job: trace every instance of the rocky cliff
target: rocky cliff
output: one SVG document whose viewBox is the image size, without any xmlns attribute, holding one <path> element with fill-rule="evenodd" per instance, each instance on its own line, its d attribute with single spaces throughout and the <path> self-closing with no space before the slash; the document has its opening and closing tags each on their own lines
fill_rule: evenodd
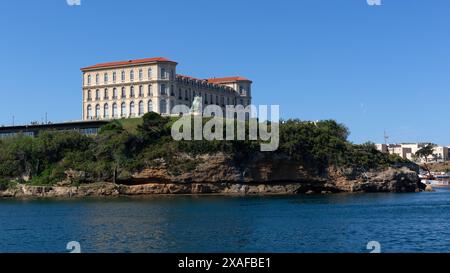
<svg viewBox="0 0 450 273">
<path fill-rule="evenodd" d="M 272 156 L 268 159 L 262 154 L 244 162 L 235 161 L 231 156 L 221 154 L 203 155 L 194 158 L 186 155 L 179 155 L 179 162 L 192 163 L 188 171 L 176 168 L 162 159 L 154 163 L 152 167 L 133 174 L 129 178 L 118 183 L 95 183 L 78 186 L 71 186 L 71 181 L 85 174 L 74 172 L 68 172 L 67 179 L 58 186 L 40 187 L 19 184 L 15 187 L 0 192 L 0 197 L 22 197 L 31 196 L 54 197 L 113 196 L 122 195 L 177 194 L 239 194 L 243 195 L 262 194 L 318 194 L 348 192 L 413 192 L 421 190 L 421 184 L 416 172 L 406 167 L 391 167 L 379 170 L 357 170 L 350 168 L 337 168 L 331 167 L 321 173 L 312 172 L 299 163 L 282 156 Z"/>
</svg>

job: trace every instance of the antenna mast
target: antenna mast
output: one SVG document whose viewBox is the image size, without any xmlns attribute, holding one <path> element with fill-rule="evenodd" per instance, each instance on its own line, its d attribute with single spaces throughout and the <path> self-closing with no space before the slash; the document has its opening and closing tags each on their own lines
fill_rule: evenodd
<svg viewBox="0 0 450 273">
<path fill-rule="evenodd" d="M 384 141 L 386 146 L 387 146 L 387 142 L 389 138 L 389 137 L 386 132 L 385 130 L 384 133 Z"/>
</svg>

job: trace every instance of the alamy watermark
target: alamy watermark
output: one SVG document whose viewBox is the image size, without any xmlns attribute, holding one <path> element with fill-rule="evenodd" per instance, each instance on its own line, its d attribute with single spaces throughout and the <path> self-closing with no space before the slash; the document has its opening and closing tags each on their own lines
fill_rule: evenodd
<svg viewBox="0 0 450 273">
<path fill-rule="evenodd" d="M 66 0 L 67 5 L 72 6 L 80 6 L 81 4 L 81 0 Z"/>
<path fill-rule="evenodd" d="M 69 241 L 66 246 L 66 250 L 67 250 L 71 251 L 68 253 L 77 254 L 81 253 L 81 244 L 77 241 Z M 366 249 L 371 251 L 369 252 L 373 254 L 377 254 L 381 253 L 381 244 L 377 241 L 371 241 L 367 243 Z"/>
<path fill-rule="evenodd" d="M 381 244 L 377 241 L 372 241 L 368 242 L 368 243 L 366 247 L 367 250 L 371 250 L 371 252 L 369 253 L 377 254 L 381 253 Z"/>
<path fill-rule="evenodd" d="M 366 0 L 368 5 L 373 6 L 381 6 L 382 4 L 382 0 Z"/>
<path fill-rule="evenodd" d="M 270 105 L 270 118 L 269 115 L 269 106 L 265 105 L 256 106 L 252 105 L 245 106 L 241 105 L 226 105 L 224 114 L 223 108 L 217 105 L 209 105 L 202 109 L 201 102 L 195 100 L 191 109 L 184 105 L 177 105 L 172 108 L 171 114 L 182 116 L 172 125 L 171 132 L 172 138 L 177 141 L 186 140 L 205 140 L 209 141 L 220 140 L 226 140 L 230 141 L 234 140 L 241 141 L 248 140 L 261 141 L 260 148 L 261 151 L 274 151 L 278 149 L 279 145 L 279 124 L 280 120 L 279 105 Z M 252 114 L 256 114 L 257 118 L 251 118 Z M 209 118 L 206 123 L 203 122 L 205 118 Z"/>
<path fill-rule="evenodd" d="M 71 241 L 69 242 L 68 242 L 66 246 L 66 250 L 69 250 L 71 254 L 72 253 L 81 253 L 81 244 L 79 242 L 75 241 Z"/>
</svg>

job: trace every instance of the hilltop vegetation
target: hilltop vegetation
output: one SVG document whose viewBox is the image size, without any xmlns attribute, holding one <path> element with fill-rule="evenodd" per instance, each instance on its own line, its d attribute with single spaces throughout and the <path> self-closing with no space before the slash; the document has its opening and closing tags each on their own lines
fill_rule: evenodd
<svg viewBox="0 0 450 273">
<path fill-rule="evenodd" d="M 220 152 L 232 155 L 236 162 L 245 161 L 259 153 L 261 140 L 229 141 L 174 141 L 171 136 L 171 126 L 178 119 L 163 117 L 155 113 L 148 113 L 141 119 L 134 119 L 114 121 L 101 128 L 99 135 L 94 137 L 84 136 L 76 132 L 44 132 L 34 138 L 23 135 L 8 139 L 0 140 L 0 190 L 15 182 L 28 183 L 35 185 L 52 185 L 65 179 L 68 170 L 80 172 L 85 174 L 72 183 L 90 183 L 98 181 L 109 181 L 113 182 L 130 179 L 132 173 L 153 165 L 159 160 L 167 162 L 171 172 L 177 173 L 195 170 L 197 162 L 193 160 L 180 160 L 178 155 L 183 154 L 193 155 L 212 154 Z M 345 167 L 355 167 L 362 170 L 385 167 L 403 161 L 400 158 L 383 154 L 377 151 L 372 143 L 354 145 L 347 140 L 349 132 L 345 126 L 332 120 L 327 120 L 314 123 L 297 120 L 288 120 L 280 124 L 280 141 L 279 150 L 268 153 L 287 156 L 291 160 L 299 162 L 311 173 L 322 173 L 330 166 Z"/>
</svg>

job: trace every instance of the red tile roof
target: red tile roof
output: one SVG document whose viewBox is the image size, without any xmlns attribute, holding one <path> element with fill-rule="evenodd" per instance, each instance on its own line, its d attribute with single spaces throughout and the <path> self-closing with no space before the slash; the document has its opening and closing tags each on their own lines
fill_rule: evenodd
<svg viewBox="0 0 450 273">
<path fill-rule="evenodd" d="M 139 59 L 135 60 L 121 61 L 114 62 L 102 63 L 87 67 L 81 68 L 82 71 L 87 70 L 99 68 L 110 67 L 122 66 L 136 64 L 150 63 L 157 62 L 166 62 L 177 63 L 173 61 L 163 57 L 156 57 L 154 58 Z"/>
<path fill-rule="evenodd" d="M 206 80 L 210 83 L 220 84 L 229 83 L 231 83 L 241 81 L 246 81 L 250 82 L 252 81 L 248 79 L 243 77 L 237 76 L 233 77 L 229 77 L 219 78 L 211 78 Z"/>
</svg>

